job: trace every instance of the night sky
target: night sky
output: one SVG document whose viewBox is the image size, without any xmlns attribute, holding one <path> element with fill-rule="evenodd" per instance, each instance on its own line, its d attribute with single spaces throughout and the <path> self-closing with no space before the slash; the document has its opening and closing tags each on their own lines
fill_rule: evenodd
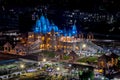
<svg viewBox="0 0 120 80">
<path fill-rule="evenodd" d="M 0 0 L 0 4 L 10 8 L 13 7 L 31 7 L 41 5 L 49 5 L 50 3 L 50 6 L 56 7 L 60 9 L 78 9 L 91 11 L 90 10 L 104 9 L 108 11 L 115 11 L 120 10 L 120 1 L 118 0 Z"/>
</svg>

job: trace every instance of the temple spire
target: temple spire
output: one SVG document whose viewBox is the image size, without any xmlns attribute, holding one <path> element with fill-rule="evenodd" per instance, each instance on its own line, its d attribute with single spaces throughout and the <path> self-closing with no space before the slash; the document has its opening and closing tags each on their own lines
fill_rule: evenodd
<svg viewBox="0 0 120 80">
<path fill-rule="evenodd" d="M 75 19 L 74 24 L 75 25 L 77 21 Z"/>
<path fill-rule="evenodd" d="M 77 33 L 77 29 L 75 24 L 76 22 L 76 20 L 75 20 L 73 25 L 72 26 L 72 35 L 76 35 Z"/>
</svg>

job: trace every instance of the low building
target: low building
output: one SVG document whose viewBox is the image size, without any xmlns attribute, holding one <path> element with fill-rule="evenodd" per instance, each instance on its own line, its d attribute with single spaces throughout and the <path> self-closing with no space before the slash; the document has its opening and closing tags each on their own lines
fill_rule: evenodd
<svg viewBox="0 0 120 80">
<path fill-rule="evenodd" d="M 100 68 L 104 68 L 108 69 L 112 67 L 117 67 L 118 62 L 118 58 L 119 56 L 114 53 L 112 53 L 108 55 L 104 54 L 98 58 L 98 67 Z"/>
</svg>

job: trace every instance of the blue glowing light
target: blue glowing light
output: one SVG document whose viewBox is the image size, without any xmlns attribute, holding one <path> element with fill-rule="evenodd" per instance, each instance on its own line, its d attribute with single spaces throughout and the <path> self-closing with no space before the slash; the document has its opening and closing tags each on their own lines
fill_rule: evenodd
<svg viewBox="0 0 120 80">
<path fill-rule="evenodd" d="M 46 18 L 46 22 L 47 28 L 47 32 L 50 32 L 51 30 L 50 26 L 50 22 L 49 22 L 48 18 Z"/>
<path fill-rule="evenodd" d="M 71 37 L 72 36 L 71 31 L 70 29 L 68 32 L 68 36 Z"/>
<path fill-rule="evenodd" d="M 36 21 L 36 26 L 34 28 L 34 32 L 36 33 L 40 32 L 38 33 L 44 33 L 44 34 L 48 32 L 49 31 L 47 31 L 50 24 L 48 19 L 46 19 L 43 15 L 40 17 L 41 18 Z"/>
<path fill-rule="evenodd" d="M 67 36 L 67 32 L 65 28 L 64 27 L 63 34 L 65 36 Z"/>
<path fill-rule="evenodd" d="M 40 17 L 41 25 L 45 25 L 46 24 L 46 20 L 44 16 L 43 15 Z"/>
<path fill-rule="evenodd" d="M 58 28 L 53 22 L 51 26 L 52 28 L 55 32 L 58 32 Z"/>
<path fill-rule="evenodd" d="M 58 33 L 57 36 L 60 36 L 61 34 L 65 36 L 73 36 L 77 34 L 77 29 L 75 23 L 73 26 L 72 24 L 72 29 L 67 31 L 66 31 L 65 27 L 64 30 L 59 30 L 58 26 L 56 26 L 52 21 L 52 24 L 50 24 L 49 19 L 45 17 L 42 15 L 41 16 L 36 22 L 34 29 L 33 29 L 35 33 L 41 33 L 45 34 L 52 31 L 53 29 L 55 33 L 56 31 Z"/>
<path fill-rule="evenodd" d="M 46 25 L 49 26 L 50 26 L 50 23 L 47 17 L 46 20 Z"/>
<path fill-rule="evenodd" d="M 36 27 L 41 27 L 41 21 L 38 19 L 36 22 Z"/>
<path fill-rule="evenodd" d="M 72 27 L 72 35 L 76 35 L 77 33 L 77 29 L 75 23 Z"/>
<path fill-rule="evenodd" d="M 42 33 L 45 33 L 43 34 L 47 33 L 47 25 L 43 25 Z"/>
<path fill-rule="evenodd" d="M 62 34 L 63 32 L 63 30 L 59 30 L 59 33 Z"/>
</svg>

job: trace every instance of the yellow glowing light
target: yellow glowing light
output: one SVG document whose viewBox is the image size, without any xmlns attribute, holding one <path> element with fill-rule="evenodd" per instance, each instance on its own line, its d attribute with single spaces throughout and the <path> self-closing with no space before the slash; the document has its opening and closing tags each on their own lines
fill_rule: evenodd
<svg viewBox="0 0 120 80">
<path fill-rule="evenodd" d="M 56 68 L 58 72 L 60 69 L 59 67 Z"/>
<path fill-rule="evenodd" d="M 86 44 L 83 44 L 82 47 L 85 48 L 86 46 Z"/>
<path fill-rule="evenodd" d="M 22 68 L 25 68 L 25 66 L 26 65 L 22 64 L 21 63 L 20 68 L 24 69 Z"/>
<path fill-rule="evenodd" d="M 40 39 L 44 40 L 46 38 L 43 37 Z"/>
<path fill-rule="evenodd" d="M 43 62 L 46 62 L 46 59 L 44 57 Z"/>
</svg>

